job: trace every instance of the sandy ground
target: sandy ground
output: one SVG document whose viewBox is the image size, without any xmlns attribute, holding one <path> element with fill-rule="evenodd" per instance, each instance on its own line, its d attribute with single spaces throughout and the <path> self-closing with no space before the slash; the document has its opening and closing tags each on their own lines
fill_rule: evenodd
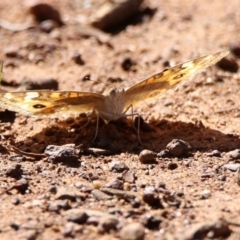
<svg viewBox="0 0 240 240">
<path fill-rule="evenodd" d="M 126 239 L 240 239 L 239 175 L 240 143 L 240 112 L 239 87 L 240 77 L 237 71 L 240 61 L 234 52 L 240 45 L 240 0 L 220 1 L 181 1 L 173 0 L 167 1 L 145 0 L 138 13 L 123 23 L 119 24 L 104 32 L 90 27 L 105 1 L 78 0 L 68 1 L 45 1 L 59 11 L 63 25 L 54 27 L 53 23 L 41 24 L 35 20 L 29 10 L 29 5 L 19 0 L 6 1 L 2 0 L 0 4 L 0 60 L 4 62 L 2 90 L 7 91 L 33 90 L 48 88 L 65 91 L 85 91 L 105 93 L 113 87 L 130 87 L 149 76 L 162 70 L 198 57 L 226 50 L 232 50 L 228 56 L 225 68 L 214 66 L 192 79 L 167 92 L 150 103 L 144 102 L 133 110 L 142 116 L 140 134 L 143 144 L 139 144 L 137 135 L 131 118 L 107 124 L 100 120 L 98 137 L 92 142 L 96 129 L 96 118 L 91 118 L 89 123 L 84 127 L 88 120 L 84 113 L 76 119 L 36 119 L 2 109 L 0 113 L 1 126 L 0 165 L 0 239 L 7 239 Z M 2 20 L 12 23 L 10 28 L 3 24 Z M 179 139 L 176 146 L 172 143 L 172 139 Z"/>
</svg>

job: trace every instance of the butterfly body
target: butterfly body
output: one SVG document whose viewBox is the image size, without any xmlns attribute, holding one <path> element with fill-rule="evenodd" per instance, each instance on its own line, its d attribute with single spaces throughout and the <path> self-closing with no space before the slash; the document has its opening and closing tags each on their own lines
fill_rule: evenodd
<svg viewBox="0 0 240 240">
<path fill-rule="evenodd" d="M 124 116 L 125 115 L 124 111 L 125 101 L 125 90 L 122 88 L 114 88 L 110 90 L 110 92 L 105 96 L 104 101 L 104 103 L 101 108 L 97 109 L 96 109 L 99 113 L 102 118 L 107 122 L 111 121 L 112 120 L 116 120 Z"/>
</svg>

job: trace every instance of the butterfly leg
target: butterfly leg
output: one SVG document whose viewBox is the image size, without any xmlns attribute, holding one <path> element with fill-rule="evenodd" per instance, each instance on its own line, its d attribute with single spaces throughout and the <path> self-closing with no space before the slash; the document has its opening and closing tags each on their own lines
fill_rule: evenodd
<svg viewBox="0 0 240 240">
<path fill-rule="evenodd" d="M 89 115 L 92 115 L 94 113 L 97 117 L 96 129 L 94 137 L 92 141 L 93 143 L 96 139 L 98 134 L 99 124 L 99 114 L 96 109 L 93 109 L 92 113 Z M 84 128 L 89 124 L 91 116 L 88 116 L 88 118 L 87 123 L 83 124 L 85 125 L 80 128 L 83 129 Z"/>
<path fill-rule="evenodd" d="M 92 141 L 93 143 L 96 139 L 98 134 L 99 124 L 99 114 L 96 110 L 95 108 L 93 111 L 93 113 L 94 111 L 97 116 L 97 120 L 96 127 L 95 135 Z"/>
<path fill-rule="evenodd" d="M 143 145 L 143 144 L 140 137 L 140 115 L 138 113 L 134 113 L 133 110 L 133 106 L 132 104 L 117 118 L 124 117 L 130 117 L 130 116 L 132 117 L 132 121 L 133 121 L 133 117 L 136 116 L 138 117 L 138 126 L 136 130 L 136 128 L 133 124 L 133 126 L 136 131 L 138 136 L 138 140 L 141 145 Z M 109 118 L 113 116 L 114 115 L 104 112 L 98 112 L 97 109 L 94 109 L 94 112 L 96 112 L 98 118 L 97 119 L 97 123 L 96 132 L 93 142 L 96 139 L 98 131 L 98 127 L 99 117 L 103 118 L 103 121 L 105 118 L 105 123 L 108 123 L 107 119 L 106 121 L 106 116 L 109 116 Z M 127 111 L 131 108 L 132 113 L 128 114 L 127 113 L 126 115 Z"/>
<path fill-rule="evenodd" d="M 0 77 L 0 83 L 1 85 L 3 74 L 3 61 L 1 64 Z"/>
<path fill-rule="evenodd" d="M 90 121 L 90 117 L 88 115 L 87 122 L 88 123 L 83 124 L 85 125 L 80 128 L 81 129 L 82 129 L 86 127 L 89 123 Z"/>
</svg>

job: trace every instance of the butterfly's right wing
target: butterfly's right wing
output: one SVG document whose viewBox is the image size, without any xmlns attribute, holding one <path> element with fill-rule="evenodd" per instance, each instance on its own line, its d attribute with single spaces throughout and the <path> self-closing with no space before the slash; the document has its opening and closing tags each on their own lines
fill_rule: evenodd
<svg viewBox="0 0 240 240">
<path fill-rule="evenodd" d="M 87 92 L 60 91 L 44 91 L 33 91 L 11 92 L 0 92 L 0 108 L 21 113 L 21 114 L 26 115 L 40 117 L 49 117 L 66 118 L 70 116 L 75 116 L 80 114 L 78 113 L 89 112 L 103 107 L 105 97 L 102 95 L 97 93 Z"/>
<path fill-rule="evenodd" d="M 125 105 L 124 109 L 126 110 L 129 106 L 133 105 L 134 106 L 141 102 L 149 99 L 158 97 L 169 89 L 173 87 L 182 81 L 192 78 L 205 69 L 215 64 L 229 53 L 227 50 L 223 52 L 219 52 L 215 54 L 202 57 L 186 62 L 165 70 L 150 77 L 133 86 L 126 90 L 125 95 Z"/>
</svg>

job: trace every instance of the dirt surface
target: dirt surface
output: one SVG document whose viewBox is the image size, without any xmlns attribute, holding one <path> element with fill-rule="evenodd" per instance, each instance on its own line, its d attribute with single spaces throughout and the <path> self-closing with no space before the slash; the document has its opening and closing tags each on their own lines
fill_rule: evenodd
<svg viewBox="0 0 240 240">
<path fill-rule="evenodd" d="M 167 1 L 145 0 L 139 10 L 123 23 L 111 26 L 105 32 L 91 26 L 105 1 L 78 0 L 68 1 L 43 1 L 58 11 L 61 19 L 43 23 L 36 20 L 29 4 L 20 0 L 0 1 L 0 60 L 4 62 L 2 89 L 8 91 L 51 88 L 61 90 L 89 91 L 103 93 L 114 87 L 129 87 L 143 79 L 168 67 L 205 55 L 231 49 L 225 68 L 211 67 L 191 81 L 187 81 L 149 104 L 145 102 L 134 110 L 145 120 L 141 122 L 140 134 L 143 145 L 139 143 L 131 118 L 107 124 L 100 120 L 98 137 L 92 142 L 96 129 L 96 120 L 94 116 L 86 126 L 88 119 L 84 113 L 76 119 L 61 120 L 49 119 L 39 119 L 23 116 L 3 109 L 0 113 L 1 126 L 0 165 L 0 239 L 102 239 L 240 239 L 240 185 L 239 161 L 240 157 L 240 110 L 240 77 L 237 71 L 240 61 L 236 56 L 240 46 L 239 34 L 240 30 L 239 0 L 221 1 L 201 1 L 173 0 Z M 124 8 L 120 14 L 125 14 Z"/>
</svg>

